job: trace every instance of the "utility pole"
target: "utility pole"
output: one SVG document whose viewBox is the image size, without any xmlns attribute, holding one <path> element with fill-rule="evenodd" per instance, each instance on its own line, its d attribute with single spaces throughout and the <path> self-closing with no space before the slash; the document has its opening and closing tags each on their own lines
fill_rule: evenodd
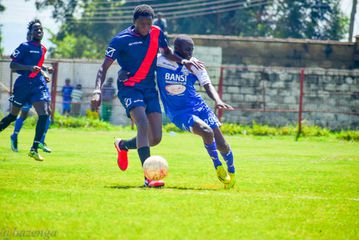
<svg viewBox="0 0 359 240">
<path fill-rule="evenodd" d="M 357 0 L 353 0 L 351 15 L 350 19 L 349 34 L 349 42 L 352 42 L 353 34 L 354 24 L 356 11 L 357 5 Z"/>
</svg>

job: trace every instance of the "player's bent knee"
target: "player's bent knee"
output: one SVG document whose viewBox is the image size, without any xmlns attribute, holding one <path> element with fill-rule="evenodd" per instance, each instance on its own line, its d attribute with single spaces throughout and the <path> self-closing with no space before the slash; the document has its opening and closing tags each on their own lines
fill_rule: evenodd
<svg viewBox="0 0 359 240">
<path fill-rule="evenodd" d="M 226 142 L 216 142 L 217 148 L 220 152 L 222 152 L 227 153 L 230 149 L 229 144 Z"/>
<path fill-rule="evenodd" d="M 203 128 L 202 129 L 202 137 L 208 141 L 206 142 L 213 141 L 214 137 L 214 134 L 211 128 L 207 127 Z"/>
<path fill-rule="evenodd" d="M 160 136 L 156 137 L 155 137 L 150 140 L 150 145 L 151 147 L 154 146 L 158 145 L 161 141 L 162 137 Z"/>
</svg>

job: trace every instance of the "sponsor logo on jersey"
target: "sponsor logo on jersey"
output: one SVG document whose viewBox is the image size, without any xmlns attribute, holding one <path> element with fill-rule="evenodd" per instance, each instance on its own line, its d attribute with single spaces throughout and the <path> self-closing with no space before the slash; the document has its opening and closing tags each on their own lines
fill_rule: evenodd
<svg viewBox="0 0 359 240">
<path fill-rule="evenodd" d="M 173 73 L 165 73 L 165 80 L 168 81 L 175 82 L 179 82 L 183 84 L 186 84 L 187 80 L 187 76 L 185 75 L 181 75 Z"/>
<path fill-rule="evenodd" d="M 125 103 L 126 108 L 127 107 L 132 103 L 132 99 L 130 98 L 126 98 L 124 99 Z"/>
<path fill-rule="evenodd" d="M 178 85 L 175 84 L 171 85 L 167 85 L 165 88 L 167 92 L 171 95 L 179 95 L 183 93 L 184 91 L 185 93 L 186 87 L 183 85 Z"/>
<path fill-rule="evenodd" d="M 143 44 L 143 42 L 141 41 L 136 41 L 138 42 L 133 42 L 128 44 L 128 46 L 136 45 Z"/>
<path fill-rule="evenodd" d="M 30 53 L 38 53 L 39 55 L 40 51 L 30 50 Z"/>
<path fill-rule="evenodd" d="M 12 55 L 15 59 L 20 53 L 20 51 L 16 49 L 12 54 Z"/>
<path fill-rule="evenodd" d="M 114 52 L 117 50 L 111 47 L 108 47 L 105 53 L 106 56 L 112 58 L 114 53 Z"/>
</svg>

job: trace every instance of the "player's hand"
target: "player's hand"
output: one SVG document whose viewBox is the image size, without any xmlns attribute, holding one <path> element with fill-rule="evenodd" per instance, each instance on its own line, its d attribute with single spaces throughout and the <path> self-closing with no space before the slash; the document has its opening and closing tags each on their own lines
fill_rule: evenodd
<svg viewBox="0 0 359 240">
<path fill-rule="evenodd" d="M 130 74 L 131 73 L 121 69 L 118 73 L 118 79 L 120 82 L 124 82 L 128 80 Z"/>
<path fill-rule="evenodd" d="M 222 102 L 224 101 L 220 101 L 215 103 L 215 108 L 226 110 L 231 111 L 235 109 L 230 105 L 226 103 Z"/>
<path fill-rule="evenodd" d="M 97 112 L 101 103 L 101 92 L 100 94 L 99 90 L 95 90 L 93 93 L 91 101 L 91 111 L 95 111 Z"/>
<path fill-rule="evenodd" d="M 197 69 L 199 70 L 204 69 L 204 63 L 198 60 L 188 60 L 184 59 L 183 61 L 182 59 L 182 64 L 186 66 L 186 68 L 192 72 L 191 67 L 193 66 Z"/>
<path fill-rule="evenodd" d="M 49 76 L 45 71 L 41 70 L 41 72 L 45 79 L 46 83 L 49 83 L 50 81 L 50 77 Z"/>
<path fill-rule="evenodd" d="M 52 66 L 47 66 L 46 68 L 48 73 L 51 74 L 55 71 L 54 70 Z"/>
<path fill-rule="evenodd" d="M 44 76 L 46 83 L 49 83 L 50 81 L 50 77 L 48 75 L 44 75 Z"/>
<path fill-rule="evenodd" d="M 41 71 L 41 67 L 40 67 L 36 65 L 34 67 L 33 65 L 30 71 L 33 72 Z"/>
</svg>

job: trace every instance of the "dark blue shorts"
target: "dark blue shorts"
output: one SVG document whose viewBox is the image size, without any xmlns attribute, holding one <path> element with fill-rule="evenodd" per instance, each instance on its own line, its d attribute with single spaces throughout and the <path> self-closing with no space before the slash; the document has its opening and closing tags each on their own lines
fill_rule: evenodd
<svg viewBox="0 0 359 240">
<path fill-rule="evenodd" d="M 66 111 L 70 112 L 71 110 L 71 103 L 65 102 L 63 104 L 63 112 Z"/>
<path fill-rule="evenodd" d="M 50 96 L 48 88 L 46 84 L 45 78 L 41 75 L 35 78 L 30 78 L 26 76 L 21 76 L 17 78 L 14 85 L 14 89 L 13 94 L 10 98 L 9 101 L 13 103 L 15 106 L 20 108 L 26 104 L 43 101 L 50 102 Z"/>
<path fill-rule="evenodd" d="M 216 116 L 213 112 L 207 105 L 203 105 L 202 107 L 195 110 L 190 109 L 179 114 L 173 117 L 172 122 L 179 128 L 183 130 L 192 132 L 192 128 L 196 120 L 196 119 L 200 119 L 206 123 L 207 125 L 213 129 L 221 126 L 221 124 Z"/>
<path fill-rule="evenodd" d="M 159 102 L 159 98 L 158 93 L 155 87 L 151 88 L 143 88 L 133 87 L 121 86 L 119 89 L 118 93 L 118 97 L 121 103 L 124 107 L 126 109 L 126 113 L 129 118 L 130 116 L 130 111 L 136 107 L 142 106 L 145 108 L 146 114 L 152 113 L 154 112 L 161 113 L 161 108 Z"/>
<path fill-rule="evenodd" d="M 22 112 L 29 112 L 32 107 L 32 104 L 28 103 L 27 103 L 23 105 L 21 109 Z"/>
</svg>

